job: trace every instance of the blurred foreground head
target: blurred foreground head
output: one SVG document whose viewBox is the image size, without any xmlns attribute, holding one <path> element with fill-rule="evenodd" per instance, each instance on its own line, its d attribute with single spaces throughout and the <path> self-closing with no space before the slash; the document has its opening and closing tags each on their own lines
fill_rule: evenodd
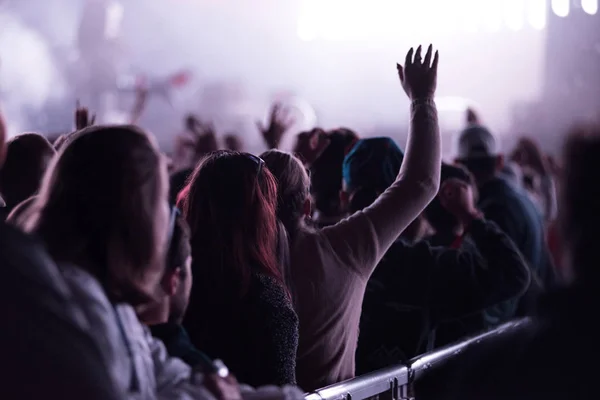
<svg viewBox="0 0 600 400">
<path fill-rule="evenodd" d="M 12 210 L 15 206 L 37 193 L 45 172 L 51 160 L 55 153 L 53 146 L 49 143 L 47 139 L 40 135 L 32 133 L 15 136 L 6 143 L 6 157 L 4 165 L 0 173 L 0 192 L 6 203 L 8 211 Z"/>
<path fill-rule="evenodd" d="M 25 229 L 37 233 L 45 243 L 49 252 L 57 262 L 72 263 L 88 271 L 99 280 L 112 300 L 125 302 L 136 305 L 151 300 L 164 269 L 169 213 L 167 203 L 168 182 L 165 160 L 159 153 L 153 139 L 140 129 L 133 126 L 98 126 L 84 129 L 72 136 L 52 163 L 43 183 L 38 197 L 32 207 L 29 218 L 23 223 Z"/>
<path fill-rule="evenodd" d="M 567 140 L 564 153 L 564 167 L 559 212 L 562 242 L 565 247 L 564 252 L 575 278 L 580 281 L 595 286 L 600 286 L 600 267 L 599 269 L 600 254 L 597 249 L 598 239 L 598 233 L 600 229 L 600 180 L 600 125 L 580 125 L 572 130 Z"/>
</svg>

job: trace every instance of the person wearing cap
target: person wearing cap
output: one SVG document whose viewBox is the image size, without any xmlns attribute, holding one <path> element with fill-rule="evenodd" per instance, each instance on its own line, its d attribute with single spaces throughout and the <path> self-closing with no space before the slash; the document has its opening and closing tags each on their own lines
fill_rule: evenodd
<svg viewBox="0 0 600 400">
<path fill-rule="evenodd" d="M 533 399 L 556 400 L 584 400 L 598 398 L 598 374 L 593 362 L 596 355 L 600 353 L 600 326 L 592 314 L 600 295 L 600 254 L 596 247 L 600 222 L 600 192 L 597 185 L 589 184 L 600 180 L 600 125 L 581 124 L 570 130 L 563 148 L 564 171 L 559 193 L 561 204 L 558 217 L 560 234 L 569 276 L 564 285 L 543 295 L 535 313 L 521 329 L 487 343 L 450 360 L 445 365 L 419 377 L 414 388 L 419 400 L 529 400 Z"/>
<path fill-rule="evenodd" d="M 483 219 L 475 206 L 471 187 L 459 178 L 447 178 L 436 199 L 463 228 L 474 244 L 470 248 L 433 247 L 426 241 L 419 241 L 413 244 L 402 235 L 397 238 L 378 265 L 368 282 L 364 299 L 357 356 L 357 373 L 365 373 L 405 361 L 438 345 L 435 332 L 442 322 L 462 318 L 462 333 L 456 339 L 494 325 L 500 321 L 487 321 L 481 311 L 487 307 L 519 297 L 529 285 L 529 271 L 515 245 L 494 223 Z M 403 162 L 403 153 L 392 139 L 383 137 L 360 140 L 345 158 L 343 165 L 343 197 L 349 204 L 349 210 L 353 213 L 371 205 L 394 181 Z M 464 320 L 465 316 L 474 314 L 478 316 Z M 504 318 L 509 319 L 513 315 L 508 312 Z"/>
<path fill-rule="evenodd" d="M 519 314 L 527 314 L 534 299 L 544 286 L 553 286 L 556 280 L 553 266 L 550 258 L 545 239 L 543 220 L 537 208 L 527 195 L 499 175 L 504 163 L 504 158 L 499 152 L 496 139 L 487 128 L 480 125 L 471 125 L 462 131 L 458 139 L 458 151 L 456 157 L 456 162 L 465 166 L 475 178 L 479 193 L 478 207 L 484 214 L 486 218 L 495 222 L 515 243 L 525 258 L 532 271 L 535 284 L 522 303 Z"/>
</svg>

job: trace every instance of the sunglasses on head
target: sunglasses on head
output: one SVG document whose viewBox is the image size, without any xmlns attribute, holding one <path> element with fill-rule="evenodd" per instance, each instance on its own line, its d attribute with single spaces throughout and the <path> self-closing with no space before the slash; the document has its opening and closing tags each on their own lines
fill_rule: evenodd
<svg viewBox="0 0 600 400">
<path fill-rule="evenodd" d="M 260 175 L 261 172 L 265 163 L 263 159 L 259 157 L 249 153 L 245 153 L 246 157 L 254 162 L 257 166 L 257 173 L 256 171 L 257 176 Z"/>
<path fill-rule="evenodd" d="M 249 153 L 244 153 L 247 158 L 253 161 L 256 165 L 256 178 L 258 182 L 258 177 L 259 177 L 265 163 L 263 159 L 259 157 Z M 256 188 L 253 189 L 252 197 L 254 197 Z"/>
</svg>

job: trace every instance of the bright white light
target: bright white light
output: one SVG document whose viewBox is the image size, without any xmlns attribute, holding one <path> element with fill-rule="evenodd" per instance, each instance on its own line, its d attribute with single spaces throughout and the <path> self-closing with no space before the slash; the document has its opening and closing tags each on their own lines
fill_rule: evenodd
<svg viewBox="0 0 600 400">
<path fill-rule="evenodd" d="M 472 105 L 471 101 L 465 98 L 459 97 L 448 96 L 446 97 L 438 97 L 435 99 L 437 107 L 439 111 L 451 111 L 464 112 Z"/>
<path fill-rule="evenodd" d="M 551 4 L 552 10 L 556 15 L 560 17 L 564 17 L 568 16 L 570 9 L 570 0 L 552 0 Z"/>
<path fill-rule="evenodd" d="M 462 16 L 462 29 L 467 32 L 472 33 L 477 32 L 478 28 L 478 22 L 481 16 L 482 11 L 481 6 L 482 2 L 478 0 L 464 0 L 458 4 L 455 2 L 449 2 L 456 4 Z"/>
<path fill-rule="evenodd" d="M 320 31 L 320 18 L 322 15 L 318 2 L 314 0 L 304 0 L 302 4 L 302 9 L 298 18 L 297 31 L 297 35 L 301 40 L 308 41 L 318 38 Z"/>
<path fill-rule="evenodd" d="M 485 2 L 481 2 L 483 7 L 482 8 L 480 17 L 483 21 L 484 25 L 486 31 L 491 32 L 495 32 L 499 31 L 502 25 L 503 18 L 502 14 L 503 8 L 503 0 L 489 0 Z"/>
<path fill-rule="evenodd" d="M 530 25 L 537 30 L 541 30 L 545 27 L 546 23 L 546 17 L 547 9 L 546 0 L 529 0 L 528 5 L 528 20 Z"/>
<path fill-rule="evenodd" d="M 124 15 L 124 6 L 117 1 L 113 1 L 108 5 L 106 17 L 105 32 L 105 36 L 110 39 L 116 38 L 120 35 L 121 25 Z"/>
<path fill-rule="evenodd" d="M 297 26 L 298 37 L 303 40 L 311 40 L 317 38 L 323 38 L 331 40 L 350 40 L 373 39 L 395 40 L 410 35 L 414 40 L 427 39 L 434 35 L 456 31 L 460 31 L 472 33 L 482 29 L 490 32 L 499 31 L 503 23 L 510 29 L 516 31 L 522 29 L 526 21 L 536 29 L 543 29 L 546 24 L 547 0 L 421 0 L 417 1 L 397 0 L 302 0 L 302 7 Z M 569 0 L 561 2 L 553 1 L 553 7 L 559 7 L 559 13 L 568 13 Z M 591 10 L 591 2 L 586 8 Z"/>
<path fill-rule="evenodd" d="M 583 10 L 588 14 L 593 15 L 597 13 L 598 9 L 598 0 L 582 0 L 581 5 Z"/>
<path fill-rule="evenodd" d="M 48 101 L 52 99 L 58 99 L 65 95 L 66 89 L 65 83 L 60 72 L 55 63 L 50 47 L 43 37 L 35 30 L 20 21 L 18 17 L 8 12 L 0 13 L 0 60 L 2 60 L 0 79 L 0 96 L 3 100 L 3 107 L 7 117 L 10 133 L 16 133 L 27 125 L 29 117 L 25 110 L 29 108 L 40 109 Z"/>
<path fill-rule="evenodd" d="M 310 41 L 315 39 L 318 37 L 319 29 L 318 25 L 309 17 L 301 17 L 298 21 L 297 34 L 300 39 L 304 41 Z"/>
<path fill-rule="evenodd" d="M 505 22 L 508 28 L 512 30 L 516 31 L 520 30 L 523 26 L 524 22 L 524 5 L 522 0 L 504 0 L 504 14 Z"/>
</svg>

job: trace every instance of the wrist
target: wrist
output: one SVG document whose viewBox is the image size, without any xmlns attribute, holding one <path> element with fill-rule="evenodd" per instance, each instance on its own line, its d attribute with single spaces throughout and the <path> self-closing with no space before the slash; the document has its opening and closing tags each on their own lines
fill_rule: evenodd
<svg viewBox="0 0 600 400">
<path fill-rule="evenodd" d="M 431 104 L 435 104 L 435 100 L 433 95 L 431 96 L 419 96 L 412 98 L 411 99 L 411 105 L 423 105 L 423 104 L 427 105 Z"/>
</svg>

